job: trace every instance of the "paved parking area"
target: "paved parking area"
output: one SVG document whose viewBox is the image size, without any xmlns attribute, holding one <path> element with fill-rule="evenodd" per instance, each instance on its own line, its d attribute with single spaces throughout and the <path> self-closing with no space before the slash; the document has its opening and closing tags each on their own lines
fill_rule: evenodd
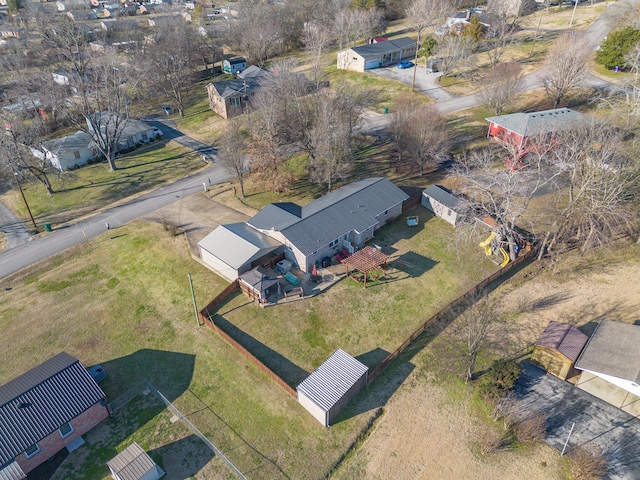
<svg viewBox="0 0 640 480">
<path fill-rule="evenodd" d="M 546 374 L 541 370 L 525 362 L 523 364 L 524 370 L 515 387 L 516 394 L 523 402 L 524 408 L 543 412 L 548 416 L 547 443 L 561 451 L 574 421 L 575 426 L 566 451 L 578 445 L 598 444 L 608 455 L 610 471 L 608 477 L 612 480 L 640 480 L 640 420 L 625 412 L 556 377 Z"/>
<path fill-rule="evenodd" d="M 395 64 L 389 67 L 371 69 L 366 72 L 377 75 L 411 85 L 413 80 L 414 68 L 416 69 L 416 75 L 415 86 L 416 90 L 426 94 L 438 102 L 442 102 L 454 99 L 456 96 L 448 92 L 446 89 L 442 88 L 438 82 L 441 73 L 428 74 L 424 65 L 406 69 L 398 69 Z"/>
</svg>

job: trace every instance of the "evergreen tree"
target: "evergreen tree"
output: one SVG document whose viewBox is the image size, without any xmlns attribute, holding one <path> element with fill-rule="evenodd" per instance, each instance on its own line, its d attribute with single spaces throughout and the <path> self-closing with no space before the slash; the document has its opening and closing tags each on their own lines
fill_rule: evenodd
<svg viewBox="0 0 640 480">
<path fill-rule="evenodd" d="M 8 9 L 9 13 L 13 14 L 18 13 L 19 10 L 24 7 L 24 0 L 8 0 Z"/>
<path fill-rule="evenodd" d="M 602 42 L 596 55 L 596 62 L 610 69 L 617 67 L 622 68 L 626 68 L 625 55 L 637 44 L 640 39 L 640 31 L 630 26 L 628 26 L 623 29 L 616 31 L 610 33 L 606 39 Z"/>
<path fill-rule="evenodd" d="M 462 35 L 472 38 L 477 43 L 479 43 L 483 36 L 483 25 L 479 21 L 477 15 L 472 17 L 469 23 L 463 31 Z"/>
</svg>

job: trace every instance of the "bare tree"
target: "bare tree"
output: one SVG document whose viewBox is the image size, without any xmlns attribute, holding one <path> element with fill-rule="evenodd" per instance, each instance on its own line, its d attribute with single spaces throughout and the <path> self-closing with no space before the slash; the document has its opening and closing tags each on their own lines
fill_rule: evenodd
<svg viewBox="0 0 640 480">
<path fill-rule="evenodd" d="M 303 33 L 302 40 L 308 53 L 312 56 L 312 65 L 313 79 L 318 89 L 322 77 L 323 65 L 323 55 L 333 39 L 333 35 L 330 30 L 321 24 L 309 22 L 305 25 Z"/>
<path fill-rule="evenodd" d="M 447 35 L 438 48 L 438 53 L 442 59 L 438 66 L 443 75 L 439 78 L 439 82 L 445 76 L 451 75 L 457 69 L 461 75 L 465 75 L 468 70 L 472 68 L 474 60 L 472 54 L 478 45 L 473 38 L 467 36 Z"/>
<path fill-rule="evenodd" d="M 520 148 L 507 149 L 497 146 L 487 148 L 467 153 L 456 159 L 449 174 L 458 181 L 459 189 L 468 199 L 469 218 L 473 219 L 476 215 L 492 217 L 496 222 L 498 241 L 508 249 L 511 260 L 515 260 L 517 245 L 522 243 L 516 227 L 519 221 L 528 210 L 532 198 L 544 188 L 554 189 L 563 173 L 563 169 L 549 164 L 542 153 L 529 155 L 526 159 L 521 160 Z M 512 163 L 514 156 L 517 161 L 527 161 L 516 169 Z M 505 161 L 511 164 L 512 168 L 505 168 Z"/>
<path fill-rule="evenodd" d="M 239 182 L 241 196 L 243 199 L 245 195 L 244 186 L 244 181 L 247 170 L 247 157 L 245 143 L 245 139 L 241 129 L 241 125 L 238 119 L 230 119 L 220 140 L 218 150 L 218 157 L 221 164 L 227 172 L 235 175 Z"/>
<path fill-rule="evenodd" d="M 634 234 L 637 229 L 637 218 L 634 213 L 638 211 L 640 196 L 640 168 L 630 157 L 635 156 L 635 145 L 631 152 L 626 151 L 625 131 L 594 122 L 578 125 L 570 130 L 564 131 L 551 141 L 545 138 L 532 141 L 536 148 L 546 150 L 545 161 L 563 166 L 566 172 L 564 178 L 568 186 L 557 193 L 555 203 L 548 203 L 548 214 L 552 220 L 544 238 L 540 255 L 561 251 L 567 247 L 576 246 L 585 251 L 610 243 L 621 234 Z"/>
<path fill-rule="evenodd" d="M 407 7 L 406 16 L 410 21 L 413 29 L 417 32 L 416 49 L 416 55 L 415 60 L 417 64 L 418 52 L 421 48 L 422 36 L 423 32 L 428 28 L 432 28 L 444 22 L 449 15 L 455 10 L 450 0 L 415 0 Z M 416 66 L 414 73 L 412 83 L 412 91 L 414 90 L 415 80 Z"/>
<path fill-rule="evenodd" d="M 202 45 L 205 38 L 196 32 L 190 24 L 181 20 L 156 35 L 152 44 L 147 47 L 141 54 L 141 61 L 149 61 L 154 85 L 172 100 L 179 113 L 180 118 L 184 116 L 185 98 L 194 80 L 193 75 L 196 65 L 198 45 Z"/>
<path fill-rule="evenodd" d="M 37 149 L 41 144 L 42 134 L 37 120 L 25 121 L 13 115 L 4 115 L 0 119 L 4 124 L 4 134 L 0 136 L 0 166 L 8 168 L 12 174 L 19 175 L 28 181 L 41 184 L 46 190 L 48 195 L 52 195 L 54 191 L 50 178 L 58 173 L 49 160 L 44 154 L 41 159 L 34 156 L 30 151 L 30 146 Z"/>
<path fill-rule="evenodd" d="M 480 80 L 480 95 L 485 104 L 494 110 L 498 116 L 514 99 L 521 90 L 522 84 L 522 68 L 518 62 L 509 62 L 507 63 L 499 63 L 493 66 Z"/>
<path fill-rule="evenodd" d="M 450 138 L 445 119 L 433 104 L 416 107 L 409 116 L 403 132 L 396 128 L 395 132 L 402 137 L 401 142 L 405 147 L 409 161 L 418 166 L 420 176 L 424 174 L 425 168 L 436 166 L 448 157 L 450 145 Z"/>
<path fill-rule="evenodd" d="M 559 36 L 547 53 L 547 58 L 542 76 L 542 80 L 546 93 L 554 103 L 554 108 L 558 107 L 561 101 L 569 91 L 578 86 L 585 74 L 586 65 L 592 50 L 583 35 L 574 33 L 569 34 L 565 33 Z"/>
<path fill-rule="evenodd" d="M 401 165 L 404 159 L 404 156 L 407 151 L 409 142 L 408 127 L 410 124 L 412 115 L 421 104 L 417 97 L 407 95 L 403 95 L 394 99 L 392 107 L 393 111 L 391 115 L 391 121 L 388 129 L 398 155 L 397 161 L 397 165 Z"/>
<path fill-rule="evenodd" d="M 349 117 L 342 107 L 344 103 L 344 98 L 340 93 L 327 90 L 317 94 L 315 98 L 315 113 L 314 124 L 310 131 L 312 150 L 309 167 L 311 181 L 320 184 L 326 184 L 329 192 L 331 192 L 335 181 L 344 177 L 348 172 L 351 166 L 352 154 L 352 136 Z"/>
<path fill-rule="evenodd" d="M 351 47 L 376 35 L 383 32 L 383 16 L 381 10 L 373 8 L 367 10 L 345 7 L 336 13 L 333 26 L 334 34 L 338 42 L 339 50 Z"/>
</svg>

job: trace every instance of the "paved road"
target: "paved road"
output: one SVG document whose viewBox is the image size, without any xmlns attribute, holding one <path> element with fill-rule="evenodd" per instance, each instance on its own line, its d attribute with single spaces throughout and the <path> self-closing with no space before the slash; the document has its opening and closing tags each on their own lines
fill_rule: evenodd
<svg viewBox="0 0 640 480">
<path fill-rule="evenodd" d="M 575 426 L 567 447 L 567 452 L 579 445 L 590 446 L 594 444 L 600 446 L 609 457 L 610 472 L 607 477 L 613 480 L 640 480 L 640 420 L 625 412 L 554 376 L 549 375 L 524 361 L 524 371 L 515 386 L 516 395 L 522 402 L 522 410 L 543 411 L 547 416 L 547 437 L 545 442 L 561 451 L 574 422 Z"/>
<path fill-rule="evenodd" d="M 0 230 L 7 236 L 7 248 L 13 248 L 23 243 L 25 243 L 31 239 L 31 237 L 25 227 L 4 204 L 0 203 Z"/>
<path fill-rule="evenodd" d="M 208 184 L 210 179 L 212 184 L 220 183 L 230 180 L 233 176 L 227 173 L 218 163 L 214 163 L 207 168 L 198 173 L 178 181 L 145 195 L 81 221 L 73 225 L 55 230 L 52 233 L 6 250 L 0 254 L 0 278 L 3 278 L 26 267 L 76 245 L 105 232 L 107 221 L 117 236 L 117 227 L 125 224 L 132 220 L 147 214 L 176 201 L 183 197 L 197 192 L 203 189 L 203 183 Z M 194 146 L 194 150 L 203 152 L 209 155 L 213 155 L 214 151 L 209 147 L 190 138 L 189 142 Z"/>
</svg>

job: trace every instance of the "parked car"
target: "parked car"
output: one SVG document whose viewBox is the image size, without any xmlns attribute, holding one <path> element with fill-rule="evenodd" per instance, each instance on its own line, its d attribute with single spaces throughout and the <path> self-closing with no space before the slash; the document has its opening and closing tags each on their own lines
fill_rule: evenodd
<svg viewBox="0 0 640 480">
<path fill-rule="evenodd" d="M 403 60 L 397 64 L 397 68 L 401 69 L 405 69 L 410 68 L 414 66 L 414 63 L 410 61 Z"/>
<path fill-rule="evenodd" d="M 153 132 L 154 136 L 162 136 L 164 135 L 162 130 L 157 127 L 153 127 Z"/>
<path fill-rule="evenodd" d="M 166 115 L 171 115 L 173 112 L 172 108 L 169 106 L 164 105 L 161 107 L 163 111 Z"/>
</svg>

